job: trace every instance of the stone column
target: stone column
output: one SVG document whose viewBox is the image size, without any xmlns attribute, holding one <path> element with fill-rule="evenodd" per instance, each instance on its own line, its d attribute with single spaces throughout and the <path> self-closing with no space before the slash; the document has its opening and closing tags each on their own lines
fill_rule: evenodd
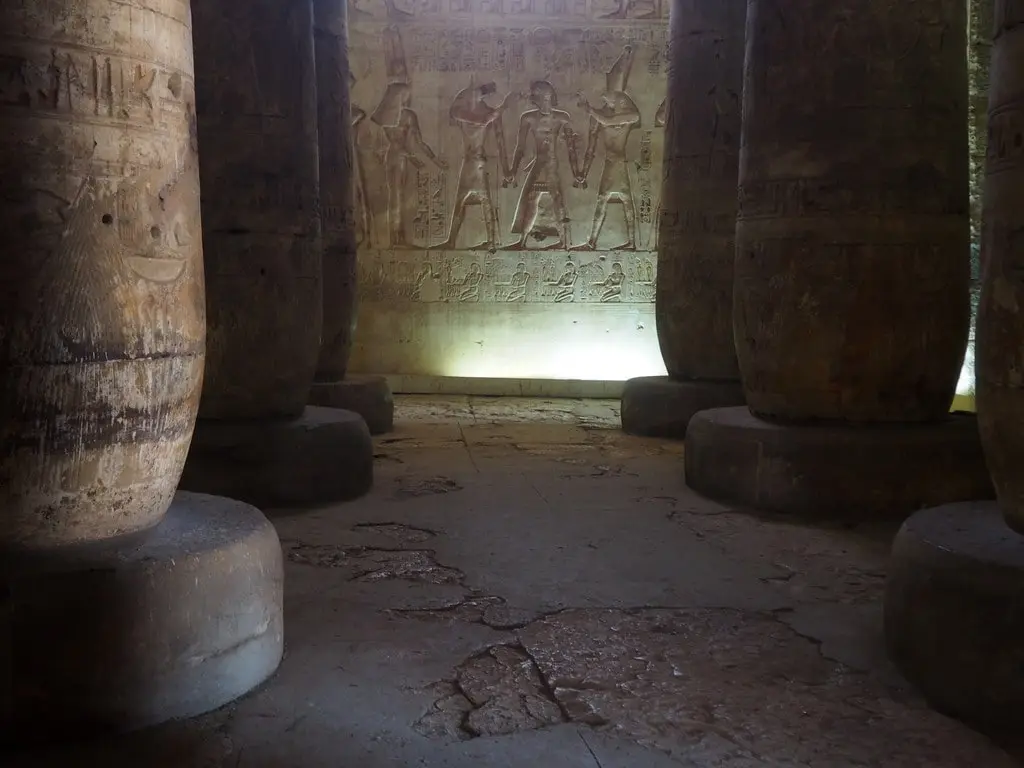
<svg viewBox="0 0 1024 768">
<path fill-rule="evenodd" d="M 657 332 L 668 376 L 635 378 L 627 382 L 622 399 L 622 426 L 627 433 L 682 438 L 693 415 L 707 409 L 739 405 L 744 402 L 733 340 L 732 302 L 746 0 L 673 0 L 670 12 L 670 43 L 667 99 L 655 122 L 665 126 L 665 156 L 659 229 L 656 304 Z"/>
<path fill-rule="evenodd" d="M 1019 713 L 1024 705 L 1024 651 L 1019 640 L 1024 634 L 1024 386 L 1019 375 L 1024 365 L 1024 285 L 1020 268 L 1021 250 L 1019 235 L 1024 225 L 1019 193 L 1024 186 L 1024 109 L 1024 1 L 997 0 L 988 121 L 989 135 L 984 192 L 982 255 L 985 265 L 978 322 L 977 361 L 977 406 L 982 439 L 998 500 L 947 505 L 919 512 L 906 522 L 894 542 L 885 602 L 885 631 L 890 654 L 906 676 L 943 710 L 995 735 L 1019 736 Z"/>
<path fill-rule="evenodd" d="M 56 1 L 42 5 L 6 2 L 0 9 L 0 54 L 7 65 L 0 108 L 0 228 L 0 475 L 0 733 L 0 741 L 20 741 L 133 728 L 215 709 L 261 682 L 277 668 L 283 648 L 281 549 L 274 529 L 257 509 L 226 499 L 175 492 L 193 433 L 203 377 L 206 330 L 190 10 L 188 0 L 144 0 L 128 5 L 112 0 Z"/>
<path fill-rule="evenodd" d="M 363 494 L 372 484 L 372 446 L 365 423 L 356 413 L 306 406 L 320 349 L 322 325 L 322 269 L 312 0 L 282 3 L 275 0 L 207 0 L 193 8 L 196 53 L 198 133 L 202 149 L 202 200 L 209 321 L 208 360 L 197 431 L 181 483 L 189 489 L 219 493 L 274 507 L 342 500 Z"/>
<path fill-rule="evenodd" d="M 388 432 L 393 426 L 394 408 L 392 394 L 387 380 L 380 376 L 350 375 L 347 371 L 355 328 L 357 293 L 357 256 L 355 227 L 354 170 L 349 91 L 351 74 L 349 66 L 346 0 L 313 0 L 316 67 L 320 189 L 323 236 L 323 338 L 310 398 L 311 404 L 354 411 L 364 418 L 372 435 Z"/>
<path fill-rule="evenodd" d="M 775 511 L 851 516 L 904 515 L 924 505 L 982 497 L 992 493 L 973 417 L 948 415 L 965 352 L 969 323 L 969 238 L 965 0 L 842 0 L 794 10 L 781 0 L 750 0 L 748 7 L 734 304 L 735 343 L 748 407 L 705 411 L 692 420 L 687 436 L 686 469 L 688 484 L 709 496 Z"/>
</svg>

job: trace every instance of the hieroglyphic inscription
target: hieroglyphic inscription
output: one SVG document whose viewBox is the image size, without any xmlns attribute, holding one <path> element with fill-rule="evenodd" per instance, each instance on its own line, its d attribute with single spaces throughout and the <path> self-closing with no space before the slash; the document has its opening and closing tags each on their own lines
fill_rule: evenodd
<svg viewBox="0 0 1024 768">
<path fill-rule="evenodd" d="M 357 207 L 355 214 L 360 237 L 361 295 L 365 300 L 486 303 L 653 302 L 656 258 L 650 250 L 658 223 L 658 190 L 664 136 L 659 119 L 665 94 L 668 7 L 660 0 L 349 0 Z"/>
<path fill-rule="evenodd" d="M 54 45 L 47 48 L 25 45 L 23 50 L 0 55 L 0 106 L 29 109 L 84 118 L 104 118 L 139 129 L 161 129 L 166 116 L 176 125 L 184 114 L 181 96 L 185 85 L 182 73 L 152 63 L 86 52 L 76 48 L 64 48 Z M 164 109 L 171 113 L 164 117 Z"/>
<path fill-rule="evenodd" d="M 937 214 L 958 213 L 963 204 L 955 190 L 950 194 L 942 194 L 945 190 L 937 184 L 925 191 L 916 178 L 907 178 L 905 186 L 893 183 L 885 187 L 852 184 L 834 179 L 774 179 L 757 183 L 747 182 L 738 186 L 739 217 L 745 219 L 821 214 L 833 212 L 871 214 L 908 212 Z M 911 195 L 907 188 L 913 189 L 916 193 Z"/>
<path fill-rule="evenodd" d="M 412 301 L 430 303 L 489 302 L 537 304 L 542 303 L 645 303 L 653 301 L 656 279 L 656 259 L 649 253 L 614 252 L 603 254 L 546 252 L 528 260 L 515 253 L 492 253 L 476 251 L 374 251 L 373 258 L 360 260 L 359 281 L 363 298 L 369 301 L 398 302 Z"/>
<path fill-rule="evenodd" d="M 986 174 L 992 174 L 1015 168 L 1024 158 L 1024 102 L 1003 102 L 988 114 L 988 134 Z"/>
</svg>

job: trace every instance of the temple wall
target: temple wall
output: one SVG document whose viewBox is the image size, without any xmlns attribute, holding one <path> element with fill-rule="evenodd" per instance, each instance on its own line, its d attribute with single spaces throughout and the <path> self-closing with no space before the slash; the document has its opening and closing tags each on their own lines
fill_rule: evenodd
<svg viewBox="0 0 1024 768">
<path fill-rule="evenodd" d="M 359 314 L 351 369 L 364 372 L 421 376 L 618 380 L 637 375 L 664 373 L 654 322 L 657 226 L 662 161 L 668 4 L 662 0 L 575 0 L 370 0 L 348 0 L 355 153 L 358 168 L 356 228 L 359 245 Z M 606 200 L 607 217 L 595 235 L 595 211 Z M 523 152 L 517 169 L 514 165 L 517 142 Z"/>
</svg>

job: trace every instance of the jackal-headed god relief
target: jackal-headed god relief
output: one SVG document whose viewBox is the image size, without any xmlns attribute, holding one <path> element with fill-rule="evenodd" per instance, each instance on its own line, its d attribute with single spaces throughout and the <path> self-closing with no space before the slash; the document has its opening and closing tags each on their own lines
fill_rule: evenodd
<svg viewBox="0 0 1024 768">
<path fill-rule="evenodd" d="M 403 373 L 453 373 L 430 365 L 426 348 L 412 360 L 388 352 L 389 345 L 432 347 L 432 333 L 457 344 L 464 328 L 479 346 L 530 347 L 529 333 L 559 334 L 565 324 L 588 326 L 625 344 L 648 346 L 657 361 L 653 318 L 656 272 L 655 248 L 660 194 L 667 45 L 668 0 L 349 0 L 352 117 L 356 167 L 356 209 L 361 307 L 355 359 L 360 368 Z"/>
</svg>

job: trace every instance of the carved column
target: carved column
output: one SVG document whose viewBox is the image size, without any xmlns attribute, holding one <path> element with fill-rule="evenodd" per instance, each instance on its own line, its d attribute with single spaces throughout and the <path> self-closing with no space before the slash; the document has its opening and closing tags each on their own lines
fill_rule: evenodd
<svg viewBox="0 0 1024 768">
<path fill-rule="evenodd" d="M 28 2 L 0 6 L 0 58 L 6 68 L 0 110 L 0 229 L 0 547 L 0 669 L 0 742 L 143 726 L 216 708 L 263 681 L 276 668 L 282 653 L 281 551 L 274 530 L 258 510 L 227 499 L 175 493 L 195 424 L 203 375 L 206 332 L 190 13 L 187 0 L 141 0 L 129 6 L 112 0 L 56 1 L 39 8 Z M 226 612 L 243 617 L 227 626 L 220 620 Z"/>
<path fill-rule="evenodd" d="M 885 607 L 886 635 L 890 653 L 907 677 L 941 708 L 989 732 L 1017 736 L 1018 714 L 1024 703 L 1024 653 L 1019 642 L 1024 630 L 1024 390 L 1019 373 L 1024 365 L 1024 279 L 1020 270 L 1021 248 L 1018 234 L 1024 226 L 1019 194 L 1024 184 L 1024 147 L 1019 140 L 1024 128 L 1024 1 L 997 0 L 988 119 L 988 146 L 984 192 L 982 255 L 985 265 L 978 322 L 977 361 L 977 407 L 982 440 L 999 501 L 952 504 L 916 513 L 903 527 L 894 542 Z"/>
<path fill-rule="evenodd" d="M 208 361 L 197 430 L 182 482 L 189 489 L 216 492 L 271 506 L 339 500 L 362 494 L 372 483 L 372 446 L 363 420 L 350 412 L 306 406 L 320 349 L 322 324 L 322 265 L 312 0 L 283 3 L 272 0 L 208 0 L 193 8 L 196 50 L 198 133 L 202 148 L 202 204 L 209 320 Z"/>
<path fill-rule="evenodd" d="M 315 41 L 320 191 L 323 233 L 323 338 L 310 398 L 311 404 L 354 411 L 364 418 L 372 434 L 388 432 L 392 428 L 394 413 L 393 399 L 387 380 L 380 376 L 351 375 L 347 374 L 356 320 L 357 255 L 355 225 L 354 157 L 351 130 L 353 118 L 349 95 L 351 74 L 349 64 L 346 0 L 313 0 Z"/>
<path fill-rule="evenodd" d="M 671 6 L 667 99 L 655 122 L 665 126 L 665 151 L 659 231 L 656 306 L 658 339 L 669 376 L 636 378 L 627 382 L 622 399 L 622 426 L 627 433 L 683 438 L 692 415 L 703 410 L 744 403 L 733 339 L 732 302 L 746 0 L 674 0 Z"/>
<path fill-rule="evenodd" d="M 783 0 L 750 0 L 748 7 L 734 305 L 735 342 L 748 407 L 707 411 L 692 420 L 687 438 L 687 480 L 692 487 L 709 495 L 778 511 L 861 515 L 904 515 L 924 504 L 974 498 L 991 492 L 973 418 L 948 416 L 967 343 L 969 320 L 969 249 L 966 48 L 966 3 L 962 0 L 931 0 L 910 4 L 889 0 L 842 0 L 793 11 Z"/>
</svg>

